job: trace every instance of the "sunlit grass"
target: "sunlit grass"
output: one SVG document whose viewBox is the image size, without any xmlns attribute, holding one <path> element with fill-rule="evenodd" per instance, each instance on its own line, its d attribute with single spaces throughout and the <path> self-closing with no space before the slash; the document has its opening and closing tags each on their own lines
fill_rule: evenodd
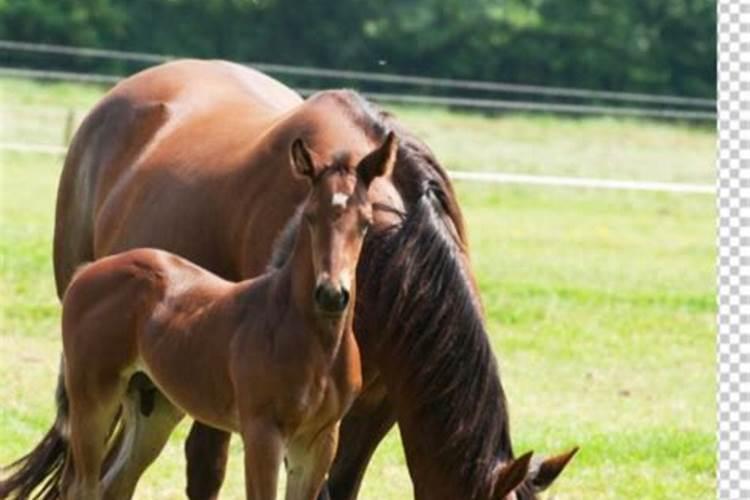
<svg viewBox="0 0 750 500">
<path fill-rule="evenodd" d="M 711 196 L 612 192 L 457 183 L 457 190 L 470 233 L 472 259 L 487 314 L 487 323 L 508 396 L 516 451 L 556 452 L 578 443 L 582 451 L 551 491 L 555 499 L 706 498 L 713 496 L 715 463 L 714 348 L 715 289 L 714 202 Z M 56 187 L 61 161 L 58 157 L 0 152 L 0 414 L 0 463 L 6 463 L 29 449 L 52 422 L 54 389 L 59 352 L 59 309 L 52 276 L 51 243 Z M 456 168 L 505 170 L 710 183 L 713 176 L 713 131 L 704 129 L 605 119 L 575 120 L 510 116 L 499 119 L 439 111 L 400 109 L 398 113 L 426 139 L 447 165 Z M 380 446 L 364 480 L 362 499 L 410 499 L 411 487 L 396 429 Z M 182 449 L 188 425 L 185 420 L 138 488 L 138 499 L 182 498 L 185 483 Z M 11 90 L 27 102 L 88 105 L 100 91 L 70 89 L 41 84 L 27 85 L 0 80 L 0 92 Z M 234 439 L 224 498 L 243 498 L 241 445 Z M 12 129 L 12 120 L 0 115 L 0 130 Z"/>
<path fill-rule="evenodd" d="M 398 115 L 415 132 L 433 148 L 443 164 L 450 169 L 473 171 L 497 171 L 536 174 L 670 182 L 712 183 L 714 179 L 715 130 L 710 123 L 676 125 L 668 122 L 641 121 L 606 117 L 577 117 L 562 119 L 552 116 L 526 115 L 484 116 L 480 114 L 433 109 L 395 108 Z"/>
</svg>

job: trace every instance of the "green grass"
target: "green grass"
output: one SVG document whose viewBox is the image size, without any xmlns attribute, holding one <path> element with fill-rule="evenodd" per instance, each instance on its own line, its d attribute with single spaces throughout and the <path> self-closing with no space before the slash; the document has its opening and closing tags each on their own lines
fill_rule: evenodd
<svg viewBox="0 0 750 500">
<path fill-rule="evenodd" d="M 496 171 L 565 176 L 598 177 L 614 179 L 709 183 L 714 179 L 713 158 L 715 146 L 715 133 L 704 125 L 692 126 L 604 117 L 561 118 L 550 116 L 511 115 L 501 118 L 434 109 L 396 108 L 397 113 L 405 123 L 433 148 L 443 164 L 450 169 L 477 171 Z"/>
<path fill-rule="evenodd" d="M 715 202 L 711 196 L 514 187 L 457 183 L 458 195 L 467 220 L 472 246 L 471 255 L 487 313 L 488 328 L 508 395 L 515 448 L 520 451 L 556 452 L 577 443 L 583 449 L 548 495 L 557 499 L 697 499 L 714 497 L 715 447 Z M 59 307 L 55 296 L 50 257 L 55 193 L 61 158 L 28 154 L 0 153 L 0 353 L 0 463 L 6 463 L 30 448 L 52 421 L 54 388 L 59 350 Z M 397 112 L 428 141 L 447 165 L 457 168 L 519 171 L 709 183 L 713 179 L 714 131 L 648 122 L 515 116 L 499 118 L 400 107 Z M 412 490 L 396 430 L 380 446 L 364 481 L 362 499 L 410 499 Z M 181 498 L 184 485 L 182 449 L 187 426 L 185 422 L 140 485 L 137 498 Z M 0 80 L 0 95 L 9 92 L 26 103 L 79 106 L 94 101 L 99 91 Z M 241 448 L 235 438 L 224 498 L 242 498 Z M 0 115 L 0 134 L 13 133 L 14 121 Z"/>
</svg>

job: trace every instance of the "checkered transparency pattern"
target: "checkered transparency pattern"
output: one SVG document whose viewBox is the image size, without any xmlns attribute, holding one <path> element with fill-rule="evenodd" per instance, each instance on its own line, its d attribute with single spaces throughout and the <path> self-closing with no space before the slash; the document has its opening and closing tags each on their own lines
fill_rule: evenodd
<svg viewBox="0 0 750 500">
<path fill-rule="evenodd" d="M 718 285 L 719 306 L 718 365 L 719 381 L 718 402 L 719 424 L 718 434 L 719 442 L 718 490 L 720 499 L 750 499 L 750 112 L 750 0 L 719 0 L 718 5 L 718 128 L 719 132 L 718 207 L 719 216 L 718 239 L 719 248 Z"/>
</svg>

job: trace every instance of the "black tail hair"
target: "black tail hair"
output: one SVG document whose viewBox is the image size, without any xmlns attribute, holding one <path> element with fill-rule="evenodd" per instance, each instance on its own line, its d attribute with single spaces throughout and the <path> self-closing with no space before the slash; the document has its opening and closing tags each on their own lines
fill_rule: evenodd
<svg viewBox="0 0 750 500">
<path fill-rule="evenodd" d="M 63 366 L 61 362 L 61 366 L 56 393 L 57 413 L 55 423 L 33 450 L 9 465 L 1 469 L 2 473 L 11 472 L 8 476 L 0 479 L 0 499 L 12 498 L 23 499 L 52 500 L 60 498 L 60 487 L 68 453 L 68 442 L 64 435 L 68 417 L 68 400 L 64 381 Z"/>
</svg>

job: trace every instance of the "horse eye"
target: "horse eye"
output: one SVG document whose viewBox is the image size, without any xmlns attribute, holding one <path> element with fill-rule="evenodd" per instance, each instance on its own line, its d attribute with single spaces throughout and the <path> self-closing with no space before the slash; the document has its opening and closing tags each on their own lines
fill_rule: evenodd
<svg viewBox="0 0 750 500">
<path fill-rule="evenodd" d="M 304 215 L 304 219 L 305 219 L 307 223 L 312 224 L 314 221 L 314 215 L 310 212 L 305 212 Z"/>
<path fill-rule="evenodd" d="M 365 220 L 360 223 L 360 230 L 363 235 L 366 234 L 371 225 L 371 223 L 369 220 Z"/>
</svg>

